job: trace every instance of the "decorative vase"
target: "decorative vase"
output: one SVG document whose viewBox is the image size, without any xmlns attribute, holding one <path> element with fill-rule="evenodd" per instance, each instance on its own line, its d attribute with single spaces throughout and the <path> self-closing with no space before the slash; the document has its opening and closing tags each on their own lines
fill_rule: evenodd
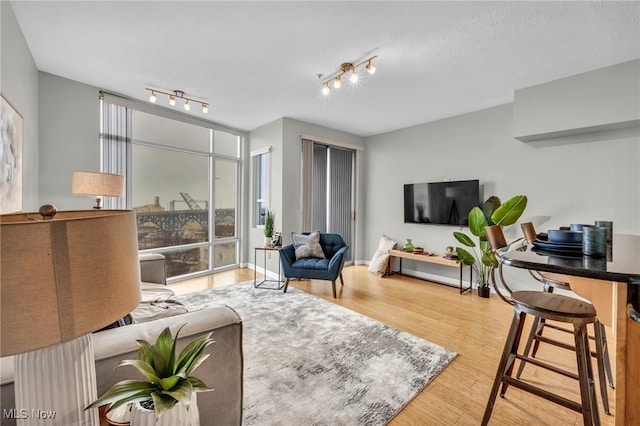
<svg viewBox="0 0 640 426">
<path fill-rule="evenodd" d="M 477 289 L 479 297 L 488 298 L 490 297 L 490 287 L 486 285 L 478 284 L 478 289 Z"/>
<path fill-rule="evenodd" d="M 403 248 L 405 252 L 413 252 L 415 249 L 415 247 L 411 239 L 407 239 L 405 244 Z"/>
<path fill-rule="evenodd" d="M 131 408 L 130 421 L 130 426 L 199 426 L 199 411 L 197 406 L 196 393 L 194 392 L 189 406 L 178 403 L 168 410 L 163 415 L 156 419 L 155 411 L 142 407 L 139 402 L 134 403 Z"/>
</svg>

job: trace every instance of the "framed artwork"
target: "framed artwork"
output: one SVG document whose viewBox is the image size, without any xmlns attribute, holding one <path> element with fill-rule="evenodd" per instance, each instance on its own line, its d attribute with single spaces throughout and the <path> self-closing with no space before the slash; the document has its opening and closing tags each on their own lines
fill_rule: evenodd
<svg viewBox="0 0 640 426">
<path fill-rule="evenodd" d="M 14 213 L 22 210 L 23 167 L 23 118 L 11 104 L 5 99 L 4 95 L 0 95 L 0 198 L 0 214 Z"/>
</svg>

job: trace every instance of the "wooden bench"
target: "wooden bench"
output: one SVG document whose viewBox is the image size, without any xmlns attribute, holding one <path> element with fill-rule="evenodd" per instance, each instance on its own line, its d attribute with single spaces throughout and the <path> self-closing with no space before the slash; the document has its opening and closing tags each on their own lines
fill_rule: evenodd
<svg viewBox="0 0 640 426">
<path fill-rule="evenodd" d="M 387 276 L 396 273 L 414 278 L 423 279 L 423 278 L 405 274 L 402 273 L 402 259 L 408 259 L 420 262 L 439 264 L 445 266 L 458 268 L 460 272 L 459 285 L 460 294 L 472 289 L 473 275 L 473 271 L 470 265 L 469 268 L 469 287 L 463 287 L 463 270 L 465 265 L 462 263 L 458 264 L 456 260 L 444 258 L 440 255 L 433 253 L 416 254 L 395 249 L 390 251 L 390 258 L 388 264 Z M 393 271 L 393 267 L 396 257 L 399 258 L 399 271 Z M 451 284 L 431 279 L 425 279 L 425 280 L 439 284 L 449 285 Z"/>
</svg>

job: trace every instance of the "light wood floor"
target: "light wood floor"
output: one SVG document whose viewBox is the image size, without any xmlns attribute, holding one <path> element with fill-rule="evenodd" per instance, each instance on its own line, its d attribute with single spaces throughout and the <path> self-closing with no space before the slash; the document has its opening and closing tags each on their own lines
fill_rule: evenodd
<svg viewBox="0 0 640 426">
<path fill-rule="evenodd" d="M 478 425 L 481 420 L 513 313 L 512 308 L 496 296 L 484 299 L 468 292 L 460 295 L 457 288 L 440 285 L 397 275 L 380 278 L 368 272 L 366 266 L 351 266 L 342 270 L 345 284 L 341 289 L 338 281 L 338 298 L 333 300 L 330 282 L 313 280 L 291 281 L 290 286 L 300 289 L 457 352 L 459 356 L 392 420 L 391 425 Z M 491 420 L 490 425 L 582 425 L 582 415 L 515 388 L 510 387 L 504 399 L 498 396 Z M 253 270 L 243 268 L 227 271 L 210 276 L 170 285 L 178 294 L 253 279 Z M 553 391 L 579 402 L 578 382 L 528 364 L 522 377 L 536 384 L 548 384 Z M 575 353 L 548 345 L 542 345 L 537 357 L 575 372 Z M 602 425 L 614 425 L 614 417 L 605 414 L 599 406 Z M 573 336 L 549 330 L 549 335 L 570 341 Z M 614 390 L 609 389 L 609 399 L 613 413 L 615 399 Z M 608 334 L 611 355 L 615 353 L 614 339 Z"/>
</svg>

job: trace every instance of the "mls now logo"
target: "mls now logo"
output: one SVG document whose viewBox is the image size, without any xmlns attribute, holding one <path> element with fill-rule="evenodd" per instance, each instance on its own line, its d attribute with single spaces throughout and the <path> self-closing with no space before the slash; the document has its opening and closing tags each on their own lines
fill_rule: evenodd
<svg viewBox="0 0 640 426">
<path fill-rule="evenodd" d="M 49 411 L 37 409 L 28 410 L 26 409 L 18 409 L 14 408 L 12 409 L 3 409 L 3 417 L 9 419 L 29 419 L 27 418 L 36 419 L 55 419 L 56 413 L 55 411 Z"/>
</svg>

